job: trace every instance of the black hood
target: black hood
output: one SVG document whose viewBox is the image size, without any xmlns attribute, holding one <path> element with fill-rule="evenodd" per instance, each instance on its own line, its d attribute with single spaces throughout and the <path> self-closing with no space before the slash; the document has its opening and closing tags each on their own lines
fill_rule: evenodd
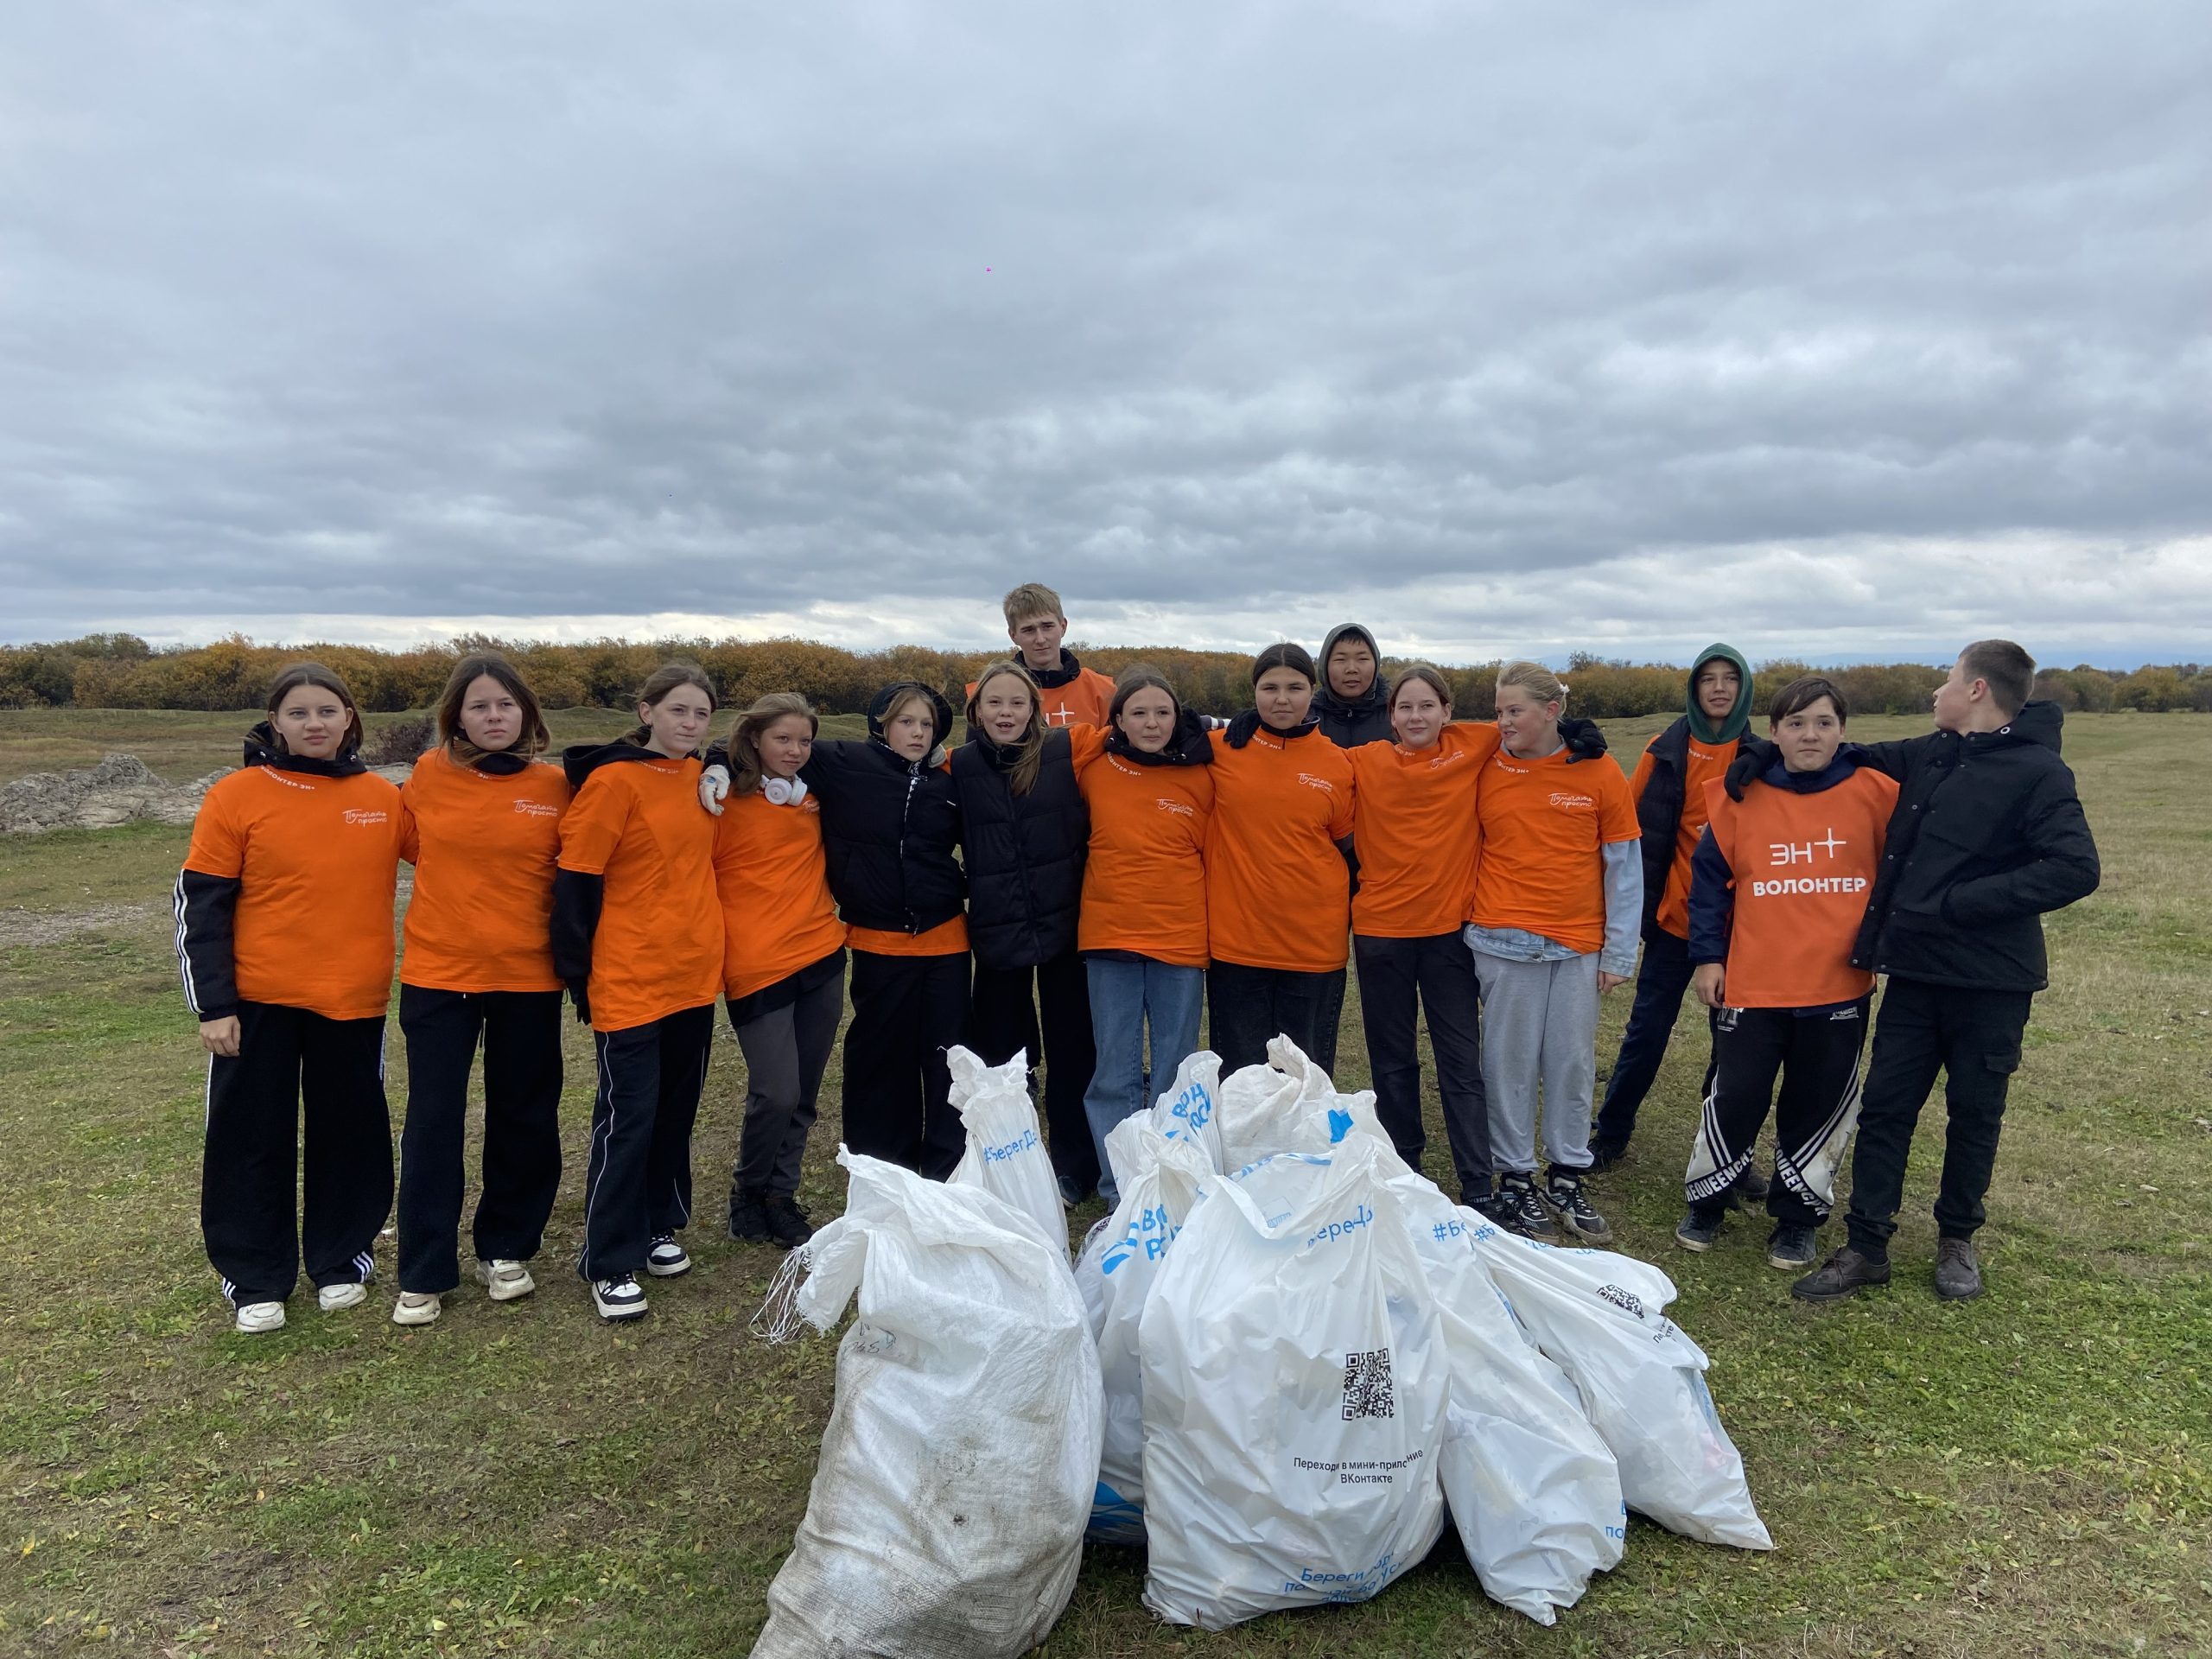
<svg viewBox="0 0 2212 1659">
<path fill-rule="evenodd" d="M 1014 660 L 1020 661 L 1041 689 L 1058 689 L 1074 682 L 1083 671 L 1080 660 L 1071 652 L 1062 647 L 1058 666 L 1050 671 L 1039 671 L 1027 669 L 1027 664 L 1017 654 Z"/>
<path fill-rule="evenodd" d="M 1842 745 L 1826 767 L 1816 772 L 1792 772 L 1779 755 L 1762 772 L 1761 779 L 1769 785 L 1802 794 L 1822 793 L 1852 777 L 1860 767 L 1864 751 L 1848 743 Z"/>
<path fill-rule="evenodd" d="M 270 724 L 264 720 L 253 727 L 244 741 L 242 765 L 248 767 L 259 766 L 308 775 L 338 778 L 359 775 L 369 770 L 359 753 L 327 760 L 292 755 L 280 747 Z"/>
<path fill-rule="evenodd" d="M 1993 732 L 1966 734 L 1966 741 L 1975 746 L 1997 748 L 2024 744 L 2045 747 L 2056 753 L 2061 750 L 2063 711 L 2055 701 L 2039 700 L 2025 703 L 2010 722 Z"/>
<path fill-rule="evenodd" d="M 1204 720 L 1191 710 L 1179 709 L 1178 721 L 1166 747 L 1156 753 L 1136 751 L 1119 728 L 1110 729 L 1106 740 L 1107 752 L 1136 765 L 1155 766 L 1211 765 L 1212 758 L 1211 739 Z"/>
<path fill-rule="evenodd" d="M 926 697 L 933 724 L 931 757 L 947 742 L 954 715 L 948 701 L 940 692 L 919 682 L 904 679 L 884 686 L 870 702 L 868 711 L 868 724 L 870 741 L 890 753 L 883 727 L 883 717 L 893 703 L 909 691 L 919 691 Z"/>
<path fill-rule="evenodd" d="M 570 746 L 563 751 L 562 766 L 572 789 L 580 790 L 589 775 L 602 766 L 620 762 L 657 760 L 671 758 L 624 739 L 604 744 L 586 743 Z"/>
<path fill-rule="evenodd" d="M 1354 717 L 1388 709 L 1388 689 L 1382 673 L 1381 653 L 1372 633 L 1363 626 L 1346 622 L 1333 628 L 1326 634 L 1315 660 L 1318 679 L 1313 701 L 1316 716 Z M 1355 636 L 1367 645 L 1375 660 L 1374 676 L 1367 690 L 1356 698 L 1345 699 L 1335 693 L 1330 683 L 1328 664 L 1330 653 L 1346 636 Z"/>
</svg>

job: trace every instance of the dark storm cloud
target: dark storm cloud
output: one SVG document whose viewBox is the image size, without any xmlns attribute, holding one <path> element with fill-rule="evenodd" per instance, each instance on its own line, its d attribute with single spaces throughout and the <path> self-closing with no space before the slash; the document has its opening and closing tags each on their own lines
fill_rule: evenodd
<svg viewBox="0 0 2212 1659">
<path fill-rule="evenodd" d="M 128 625 L 157 635 L 340 630 L 387 639 L 457 626 L 789 627 L 853 640 L 987 636 L 1003 587 L 1040 574 L 1064 589 L 1090 638 L 1247 641 L 1356 612 L 1391 639 L 1445 655 L 1577 646 L 1664 655 L 1724 632 L 1764 650 L 1866 655 L 2004 628 L 2073 654 L 2158 648 L 2212 620 L 2206 454 L 2209 125 L 2194 76 L 2212 33 L 2202 8 L 1647 6 L 1066 9 L 698 6 L 57 9 L 0 24 L 6 303 L 0 310 L 0 543 L 17 639 Z"/>
</svg>

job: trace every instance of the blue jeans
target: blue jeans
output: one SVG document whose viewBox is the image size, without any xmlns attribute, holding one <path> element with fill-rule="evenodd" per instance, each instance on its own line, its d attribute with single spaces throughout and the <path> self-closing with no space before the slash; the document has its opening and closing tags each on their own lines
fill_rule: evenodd
<svg viewBox="0 0 2212 1659">
<path fill-rule="evenodd" d="M 1093 957 L 1085 958 L 1096 1060 L 1084 1105 L 1098 1156 L 1100 1192 L 1110 1207 L 1118 1201 L 1118 1185 L 1105 1150 L 1106 1135 L 1122 1120 L 1151 1103 L 1152 1079 L 1163 1084 L 1197 1048 L 1206 976 L 1203 968 L 1175 966 L 1148 959 L 1132 961 Z M 1147 1066 L 1147 1024 L 1150 1028 L 1150 1067 Z"/>
</svg>

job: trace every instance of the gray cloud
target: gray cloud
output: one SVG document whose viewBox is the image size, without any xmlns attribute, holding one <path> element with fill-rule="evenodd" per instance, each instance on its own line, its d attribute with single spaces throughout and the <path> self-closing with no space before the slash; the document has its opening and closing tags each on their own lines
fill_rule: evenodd
<svg viewBox="0 0 2212 1659">
<path fill-rule="evenodd" d="M 656 625 L 982 641 L 1011 581 L 1053 580 L 1088 638 L 1247 643 L 1357 613 L 1393 641 L 1450 656 L 1577 648 L 1667 656 L 1721 633 L 1762 654 L 1938 654 L 1965 635 L 2008 630 L 2053 658 L 2199 656 L 2212 624 L 2209 131 L 2198 82 L 2212 22 L 2202 7 L 1347 6 L 1105 9 L 876 4 L 741 10 L 704 2 L 635 10 L 554 5 L 54 8 L 1 22 L 0 562 L 16 639 L 131 626 L 158 638 L 312 630 L 391 640 L 483 624 L 550 632 Z"/>
</svg>

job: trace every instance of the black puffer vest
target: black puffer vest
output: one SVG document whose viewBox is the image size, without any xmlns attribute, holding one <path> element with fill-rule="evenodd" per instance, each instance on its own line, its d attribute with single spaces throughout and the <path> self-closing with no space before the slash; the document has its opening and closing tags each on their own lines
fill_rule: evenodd
<svg viewBox="0 0 2212 1659">
<path fill-rule="evenodd" d="M 1089 835 L 1088 810 L 1077 783 L 1068 732 L 1054 728 L 1045 733 L 1043 761 L 1035 785 L 1027 796 L 1013 794 L 1005 772 L 1013 754 L 979 734 L 953 753 L 950 770 L 959 804 L 969 891 L 969 931 L 978 965 L 1002 969 L 1036 966 L 1074 950 Z"/>
<path fill-rule="evenodd" d="M 1662 900 L 1675 857 L 1685 798 L 1689 726 L 1687 717 L 1677 718 L 1649 747 L 1653 765 L 1637 808 L 1641 836 L 1640 849 L 1643 883 L 1642 934 L 1648 942 L 1656 930 L 1656 912 Z"/>
</svg>

